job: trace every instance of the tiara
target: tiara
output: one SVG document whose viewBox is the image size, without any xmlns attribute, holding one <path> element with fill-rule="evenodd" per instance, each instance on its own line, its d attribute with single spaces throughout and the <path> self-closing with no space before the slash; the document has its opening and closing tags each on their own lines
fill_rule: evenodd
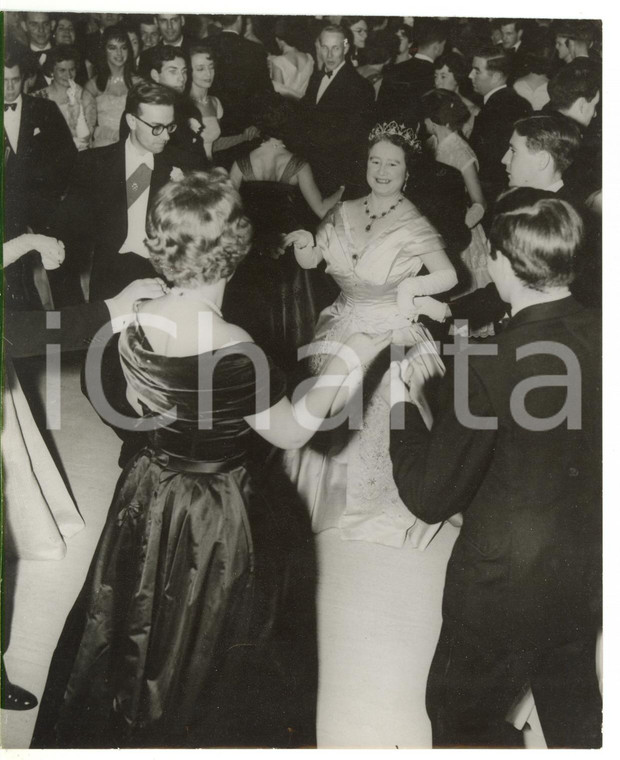
<svg viewBox="0 0 620 760">
<path fill-rule="evenodd" d="M 369 141 L 379 140 L 387 136 L 399 136 L 416 152 L 421 150 L 421 144 L 417 136 L 417 132 L 410 128 L 406 128 L 404 124 L 399 124 L 395 121 L 391 121 L 376 125 L 369 134 Z"/>
</svg>

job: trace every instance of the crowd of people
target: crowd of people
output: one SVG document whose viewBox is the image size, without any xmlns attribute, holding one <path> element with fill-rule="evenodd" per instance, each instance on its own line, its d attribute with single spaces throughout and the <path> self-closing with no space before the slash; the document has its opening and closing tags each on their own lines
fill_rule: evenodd
<svg viewBox="0 0 620 760">
<path fill-rule="evenodd" d="M 86 353 L 83 388 L 101 419 L 118 433 L 121 475 L 93 561 L 52 659 L 32 741 L 33 748 L 273 746 L 364 747 L 523 747 L 523 726 L 536 712 L 548 747 L 601 747 L 601 696 L 595 660 L 601 632 L 601 222 L 602 216 L 601 23 L 527 19 L 69 14 L 5 13 L 4 132 L 5 347 L 11 359 L 44 353 L 47 341 Z M 2 665 L 3 708 L 31 709 L 38 699 L 9 680 Z M 63 317 L 51 335 L 42 292 Z"/>
</svg>

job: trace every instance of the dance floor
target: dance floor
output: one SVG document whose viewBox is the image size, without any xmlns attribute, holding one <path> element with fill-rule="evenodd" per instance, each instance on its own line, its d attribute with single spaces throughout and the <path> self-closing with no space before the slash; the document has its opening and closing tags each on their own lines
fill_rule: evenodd
<svg viewBox="0 0 620 760">
<path fill-rule="evenodd" d="M 85 523 L 84 529 L 68 540 L 66 557 L 59 561 L 18 561 L 15 567 L 7 567 L 5 593 L 9 594 L 13 583 L 14 610 L 10 631 L 10 641 L 5 659 L 8 675 L 13 682 L 41 697 L 51 657 L 66 617 L 82 585 L 106 516 L 120 471 L 117 465 L 120 441 L 112 430 L 102 423 L 80 390 L 81 353 L 63 354 L 61 412 L 61 429 L 51 433 L 51 449 L 57 456 Z M 5 710 L 0 712 L 0 743 L 3 748 L 27 748 L 30 743 L 38 708 L 22 712 Z M 42 360 L 26 360 L 20 374 L 23 385 L 32 385 L 35 402 L 32 406 L 36 407 L 36 396 L 44 386 Z"/>
</svg>

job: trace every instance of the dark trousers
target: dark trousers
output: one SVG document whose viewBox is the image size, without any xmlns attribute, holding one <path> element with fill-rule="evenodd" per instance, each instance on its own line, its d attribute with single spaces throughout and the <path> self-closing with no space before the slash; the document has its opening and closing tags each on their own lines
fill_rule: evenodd
<svg viewBox="0 0 620 760">
<path fill-rule="evenodd" d="M 432 723 L 434 747 L 523 747 L 523 735 L 506 721 L 506 715 L 523 689 L 530 684 L 548 748 L 601 748 L 602 703 L 595 667 L 596 630 L 582 639 L 542 649 L 497 650 L 444 622 L 429 675 L 426 698 L 428 713 Z"/>
</svg>

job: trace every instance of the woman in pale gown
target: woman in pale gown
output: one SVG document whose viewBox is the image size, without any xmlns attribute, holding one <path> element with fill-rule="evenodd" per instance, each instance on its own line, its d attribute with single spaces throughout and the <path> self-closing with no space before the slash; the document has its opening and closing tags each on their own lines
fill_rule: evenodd
<svg viewBox="0 0 620 760">
<path fill-rule="evenodd" d="M 275 91 L 283 95 L 297 100 L 301 99 L 304 95 L 314 68 L 314 60 L 310 54 L 297 49 L 296 45 L 299 32 L 295 20 L 281 17 L 277 22 L 274 31 L 276 43 L 281 51 L 281 55 L 269 57 L 271 77 Z"/>
<path fill-rule="evenodd" d="M 82 97 L 83 91 L 82 87 L 76 83 L 76 74 L 80 60 L 80 55 L 76 48 L 66 45 L 58 45 L 49 52 L 46 62 L 52 76 L 52 81 L 50 85 L 33 93 L 33 96 L 51 100 L 56 103 L 64 118 L 71 132 L 75 145 L 79 151 L 88 149 L 96 120 L 96 108 L 93 100 L 88 98 L 88 105 L 86 109 Z"/>
<path fill-rule="evenodd" d="M 91 147 L 100 147 L 118 142 L 121 118 L 124 111 L 128 91 L 135 81 L 133 52 L 130 40 L 125 29 L 119 26 L 111 26 L 104 31 L 100 59 L 97 68 L 97 74 L 86 83 L 82 97 L 85 110 L 90 109 L 94 100 L 96 111 L 96 124 L 93 135 Z"/>
<path fill-rule="evenodd" d="M 191 78 L 190 97 L 199 110 L 202 118 L 201 134 L 207 159 L 212 160 L 214 150 L 219 151 L 225 150 L 243 142 L 253 139 L 259 133 L 254 126 L 247 127 L 242 134 L 221 137 L 220 120 L 224 113 L 221 101 L 216 97 L 208 94 L 216 75 L 214 55 L 208 44 L 200 42 L 191 46 L 189 53 L 191 65 Z"/>
<path fill-rule="evenodd" d="M 454 52 L 448 52 L 436 59 L 434 66 L 434 75 L 435 87 L 456 92 L 469 111 L 469 120 L 459 129 L 465 138 L 469 138 L 472 132 L 475 119 L 481 109 L 473 102 L 462 94 L 462 90 L 469 85 L 467 63 L 462 55 Z"/>
<path fill-rule="evenodd" d="M 452 525 L 429 526 L 416 519 L 399 499 L 389 459 L 389 407 L 377 386 L 389 363 L 388 350 L 366 370 L 361 430 L 333 430 L 326 441 L 317 437 L 299 452 L 286 452 L 284 466 L 310 510 L 318 557 L 319 685 L 317 731 L 318 747 L 431 747 L 431 729 L 425 708 L 425 683 L 441 625 L 441 602 L 445 569 L 457 531 Z M 441 368 L 441 361 L 430 345 L 428 331 L 416 321 L 412 299 L 417 295 L 445 292 L 456 284 L 456 274 L 444 251 L 440 235 L 402 194 L 409 170 L 409 157 L 419 146 L 413 134 L 393 123 L 372 130 L 367 169 L 369 196 L 337 205 L 325 218 L 315 238 L 303 229 L 290 234 L 284 242 L 293 243 L 300 266 L 313 267 L 323 260 L 342 291 L 334 303 L 321 313 L 316 329 L 310 366 L 318 372 L 328 354 L 354 331 L 391 332 L 393 348 L 418 346 L 431 366 Z"/>
</svg>

